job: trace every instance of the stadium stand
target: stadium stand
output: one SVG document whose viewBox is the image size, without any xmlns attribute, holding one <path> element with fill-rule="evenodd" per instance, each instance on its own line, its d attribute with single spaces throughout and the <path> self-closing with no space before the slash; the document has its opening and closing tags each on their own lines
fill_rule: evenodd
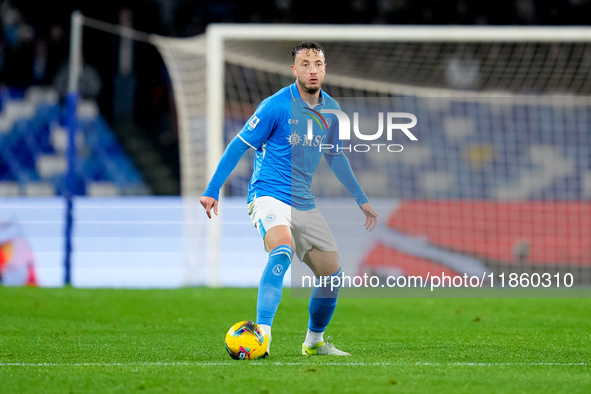
<svg viewBox="0 0 591 394">
<path fill-rule="evenodd" d="M 57 93 L 50 88 L 31 86 L 25 90 L 17 89 L 6 89 L 1 96 L 0 105 L 0 196 L 40 196 L 61 195 L 63 191 L 63 176 L 67 169 L 66 151 L 67 147 L 67 133 L 63 126 L 62 111 Z M 99 113 L 96 103 L 92 101 L 82 101 L 79 110 L 79 133 L 76 142 L 79 158 L 75 195 L 115 196 L 120 195 L 143 195 L 151 193 L 141 175 L 120 145 L 113 132 Z"/>
</svg>

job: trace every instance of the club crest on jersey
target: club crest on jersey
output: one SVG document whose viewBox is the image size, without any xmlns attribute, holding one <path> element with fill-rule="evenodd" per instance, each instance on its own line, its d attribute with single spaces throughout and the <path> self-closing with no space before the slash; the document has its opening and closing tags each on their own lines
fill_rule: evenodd
<svg viewBox="0 0 591 394">
<path fill-rule="evenodd" d="M 249 125 L 248 129 L 251 131 L 255 129 L 260 120 L 257 116 L 253 116 L 250 121 L 248 125 Z"/>
</svg>

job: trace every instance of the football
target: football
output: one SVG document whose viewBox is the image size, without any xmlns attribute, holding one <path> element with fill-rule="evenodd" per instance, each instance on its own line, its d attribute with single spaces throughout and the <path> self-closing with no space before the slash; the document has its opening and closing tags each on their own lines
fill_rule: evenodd
<svg viewBox="0 0 591 394">
<path fill-rule="evenodd" d="M 241 360 L 254 360 L 266 357 L 269 341 L 268 337 L 262 328 L 257 324 L 251 321 L 242 321 L 235 324 L 230 328 L 225 337 L 225 345 L 229 355 L 234 359 Z"/>
</svg>

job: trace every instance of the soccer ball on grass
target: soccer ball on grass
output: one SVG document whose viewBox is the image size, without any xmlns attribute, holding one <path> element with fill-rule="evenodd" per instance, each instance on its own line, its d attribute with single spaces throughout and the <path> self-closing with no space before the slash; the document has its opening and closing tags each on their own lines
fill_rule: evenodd
<svg viewBox="0 0 591 394">
<path fill-rule="evenodd" d="M 225 337 L 225 345 L 229 354 L 233 359 L 248 360 L 254 360 L 266 357 L 269 341 L 268 337 L 262 328 L 257 324 L 251 321 L 242 321 L 233 325 L 229 330 Z"/>
</svg>

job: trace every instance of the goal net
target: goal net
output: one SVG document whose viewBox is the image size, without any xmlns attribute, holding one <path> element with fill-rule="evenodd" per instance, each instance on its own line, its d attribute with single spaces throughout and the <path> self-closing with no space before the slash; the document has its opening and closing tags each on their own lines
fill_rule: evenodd
<svg viewBox="0 0 591 394">
<path fill-rule="evenodd" d="M 311 39 L 324 45 L 328 68 L 323 90 L 355 107 L 370 123 L 377 107 L 416 114 L 418 141 L 411 143 L 406 139 L 401 153 L 364 154 L 354 149 L 346 152 L 356 175 L 369 197 L 380 206 L 381 227 L 372 241 L 349 262 L 350 273 L 401 276 L 441 273 L 453 275 L 468 273 L 490 278 L 496 275 L 513 274 L 530 279 L 546 274 L 557 282 L 591 285 L 591 154 L 589 150 L 591 133 L 591 28 L 491 28 L 429 27 L 212 25 L 205 36 L 188 39 L 153 38 L 165 61 L 173 83 L 180 137 L 182 188 L 184 197 L 200 197 L 227 143 L 236 135 L 262 100 L 293 82 L 290 50 L 296 43 Z M 253 168 L 252 152 L 247 153 L 226 183 L 224 194 L 244 197 Z M 348 196 L 324 163 L 315 177 L 313 191 L 318 199 Z M 220 255 L 210 256 L 210 268 L 215 271 Z M 219 249 L 219 229 L 209 233 Z"/>
</svg>

